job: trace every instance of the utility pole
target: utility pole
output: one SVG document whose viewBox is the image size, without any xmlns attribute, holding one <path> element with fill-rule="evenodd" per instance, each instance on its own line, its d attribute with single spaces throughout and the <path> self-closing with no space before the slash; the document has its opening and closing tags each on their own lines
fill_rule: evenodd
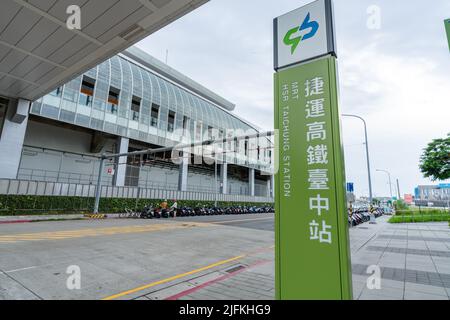
<svg viewBox="0 0 450 320">
<path fill-rule="evenodd" d="M 377 171 L 387 173 L 389 180 L 390 196 L 392 201 L 392 187 L 391 176 L 389 172 L 385 170 L 377 169 L 375 170 Z"/>
<path fill-rule="evenodd" d="M 397 186 L 398 200 L 402 199 L 401 198 L 401 196 L 399 184 L 399 179 L 396 179 Z"/>
</svg>

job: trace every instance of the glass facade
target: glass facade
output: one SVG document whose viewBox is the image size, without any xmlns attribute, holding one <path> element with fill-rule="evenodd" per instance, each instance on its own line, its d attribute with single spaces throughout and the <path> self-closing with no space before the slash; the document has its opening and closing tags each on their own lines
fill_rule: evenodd
<svg viewBox="0 0 450 320">
<path fill-rule="evenodd" d="M 139 66 L 124 56 L 115 56 L 33 103 L 31 113 L 37 115 L 108 133 L 162 146 L 171 146 L 181 142 L 201 141 L 213 136 L 224 138 L 258 133 L 256 129 L 223 109 L 177 84 L 163 78 L 149 68 Z M 247 157 L 249 144 L 244 142 L 232 152 L 227 153 L 227 162 L 260 169 L 268 167 L 269 154 L 268 149 L 250 162 Z"/>
</svg>

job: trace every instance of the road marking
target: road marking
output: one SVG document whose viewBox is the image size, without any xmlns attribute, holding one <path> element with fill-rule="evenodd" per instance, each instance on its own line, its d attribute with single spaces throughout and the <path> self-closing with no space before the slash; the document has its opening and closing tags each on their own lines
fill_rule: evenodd
<svg viewBox="0 0 450 320">
<path fill-rule="evenodd" d="M 22 271 L 38 268 L 41 266 L 32 266 L 30 267 L 29 267 L 17 269 L 10 270 L 2 272 L 3 273 L 7 274 L 8 273 L 12 273 Z"/>
<path fill-rule="evenodd" d="M 12 243 L 28 241 L 43 241 L 58 240 L 79 238 L 88 237 L 94 237 L 110 235 L 150 232 L 190 228 L 195 227 L 206 227 L 212 225 L 207 223 L 185 222 L 172 222 L 170 223 L 144 225 L 132 226 L 116 227 L 92 229 L 71 230 L 50 232 L 0 235 L 0 243 Z"/>
<path fill-rule="evenodd" d="M 193 293 L 201 289 L 211 285 L 215 283 L 220 282 L 229 278 L 237 275 L 238 274 L 258 266 L 266 264 L 272 262 L 271 260 L 263 260 L 253 264 L 236 271 L 233 272 L 216 278 L 194 287 L 178 293 L 169 297 L 168 297 L 163 300 L 177 300 L 180 298 Z"/>
<path fill-rule="evenodd" d="M 246 219 L 235 220 L 231 220 L 215 221 L 209 221 L 209 223 L 216 224 L 223 224 L 239 222 L 252 221 L 265 220 L 269 220 L 269 219 L 273 220 L 275 218 L 271 217 L 266 217 L 264 218 Z"/>
<path fill-rule="evenodd" d="M 104 298 L 101 300 L 111 300 L 115 299 L 134 293 L 165 283 L 176 280 L 180 278 L 188 276 L 197 273 L 231 262 L 244 258 L 247 255 L 243 255 L 237 256 L 229 259 L 220 261 L 201 268 L 196 269 L 185 273 L 180 274 L 145 285 L 129 290 L 113 295 Z"/>
</svg>

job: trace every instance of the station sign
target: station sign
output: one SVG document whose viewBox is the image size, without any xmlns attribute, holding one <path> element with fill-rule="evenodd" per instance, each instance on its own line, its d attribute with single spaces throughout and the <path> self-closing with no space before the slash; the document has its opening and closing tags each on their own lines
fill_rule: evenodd
<svg viewBox="0 0 450 320">
<path fill-rule="evenodd" d="M 281 68 L 312 59 L 313 58 L 330 54 L 337 56 L 336 51 L 333 12 L 331 0 L 318 0 L 274 19 L 274 69 L 277 70 Z"/>
<path fill-rule="evenodd" d="M 276 213 L 275 224 L 276 252 L 275 277 L 277 299 L 289 300 L 306 299 L 324 299 L 337 300 L 352 299 L 351 267 L 346 200 L 346 190 L 344 154 L 341 140 L 336 58 L 333 54 L 322 55 L 327 45 L 327 37 L 322 36 L 320 43 L 316 42 L 319 49 L 310 48 L 308 55 L 302 55 L 300 61 L 306 57 L 311 60 L 301 62 L 279 70 L 275 75 L 275 129 L 279 130 L 278 139 L 278 172 L 275 178 L 276 192 Z M 317 1 L 293 12 L 301 13 L 296 15 L 302 25 L 317 21 L 331 25 L 332 21 L 325 21 L 327 7 L 331 5 L 331 1 Z M 298 57 L 294 60 L 284 61 L 281 65 L 295 61 L 299 62 Z M 302 51 L 301 41 L 296 50 Z M 283 19 L 279 17 L 277 27 Z M 281 30 L 275 26 L 275 32 Z"/>
</svg>

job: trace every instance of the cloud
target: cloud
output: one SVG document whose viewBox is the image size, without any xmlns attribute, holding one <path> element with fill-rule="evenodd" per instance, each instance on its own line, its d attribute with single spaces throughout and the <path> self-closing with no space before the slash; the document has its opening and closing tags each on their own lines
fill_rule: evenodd
<svg viewBox="0 0 450 320">
<path fill-rule="evenodd" d="M 419 159 L 423 149 L 432 139 L 445 136 L 450 130 L 449 94 L 450 78 L 439 69 L 439 63 L 425 57 L 408 57 L 385 53 L 382 49 L 383 36 L 377 41 L 356 51 L 344 51 L 341 57 L 341 103 L 343 112 L 361 114 L 368 123 L 374 186 L 375 193 L 386 195 L 389 189 L 384 176 L 374 172 L 375 168 L 388 169 L 402 183 L 404 193 L 410 193 L 417 184 L 430 184 L 429 179 L 423 179 L 418 169 Z M 351 147 L 346 147 L 346 165 L 348 179 L 356 182 L 365 194 L 367 185 L 364 148 L 362 144 L 356 152 L 354 144 L 362 141 L 361 124 L 344 119 L 344 142 Z"/>
</svg>

